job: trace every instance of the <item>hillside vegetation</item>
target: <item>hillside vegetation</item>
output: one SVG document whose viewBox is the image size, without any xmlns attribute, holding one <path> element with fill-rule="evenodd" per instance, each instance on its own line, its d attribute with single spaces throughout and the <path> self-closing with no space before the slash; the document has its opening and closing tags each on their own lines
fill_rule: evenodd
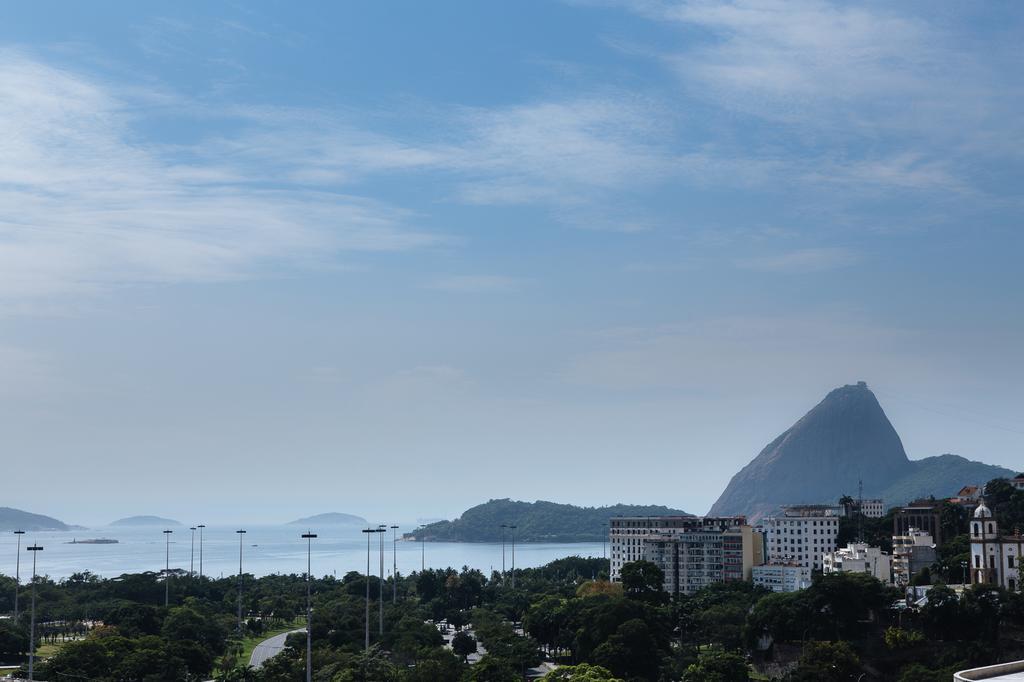
<svg viewBox="0 0 1024 682">
<path fill-rule="evenodd" d="M 518 542 L 597 542 L 607 537 L 606 523 L 615 516 L 688 515 L 681 510 L 658 505 L 629 505 L 619 504 L 601 507 L 582 507 L 545 501 L 527 502 L 510 500 L 506 498 L 489 501 L 466 510 L 458 519 L 428 524 L 406 535 L 406 537 L 430 541 L 499 542 L 502 536 L 502 524 L 517 526 L 514 534 Z"/>
</svg>

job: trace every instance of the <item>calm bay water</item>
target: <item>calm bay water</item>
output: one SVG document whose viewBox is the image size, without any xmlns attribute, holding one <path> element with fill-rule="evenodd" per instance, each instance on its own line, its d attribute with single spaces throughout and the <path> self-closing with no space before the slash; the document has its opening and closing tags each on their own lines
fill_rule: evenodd
<svg viewBox="0 0 1024 682">
<path fill-rule="evenodd" d="M 161 528 L 101 528 L 84 531 L 26 533 L 22 538 L 21 574 L 23 581 L 31 574 L 31 553 L 23 549 L 34 542 L 45 547 L 38 555 L 38 572 L 59 580 L 77 572 L 89 571 L 104 577 L 115 577 L 121 574 L 163 570 L 165 559 L 165 539 Z M 306 544 L 299 537 L 306 529 L 295 526 L 248 527 L 243 539 L 243 570 L 256 575 L 304 573 L 306 563 Z M 313 541 L 312 570 L 315 575 L 344 575 L 347 571 L 366 571 L 366 537 L 357 528 L 336 527 L 312 530 L 320 536 Z M 437 568 L 470 566 L 486 573 L 502 568 L 502 543 L 427 543 L 423 548 L 426 567 Z M 203 571 L 207 576 L 235 575 L 238 570 L 238 538 L 234 527 L 207 527 L 204 534 L 203 551 Z M 517 568 L 535 567 L 566 556 L 602 556 L 602 543 L 516 543 L 515 564 Z M 170 567 L 189 570 L 191 554 L 191 530 L 177 527 L 170 540 Z M 397 544 L 397 565 L 400 573 L 407 574 L 421 567 L 421 544 L 399 540 Z M 13 576 L 15 572 L 16 540 L 12 533 L 0 533 L 0 572 Z M 371 535 L 371 573 L 379 571 L 379 539 Z M 72 539 L 115 538 L 119 544 L 68 544 Z M 390 576 L 392 563 L 392 540 L 389 532 L 385 544 L 385 574 Z M 195 571 L 199 570 L 199 532 L 195 536 Z M 506 544 L 506 562 L 511 568 L 511 546 Z"/>
</svg>

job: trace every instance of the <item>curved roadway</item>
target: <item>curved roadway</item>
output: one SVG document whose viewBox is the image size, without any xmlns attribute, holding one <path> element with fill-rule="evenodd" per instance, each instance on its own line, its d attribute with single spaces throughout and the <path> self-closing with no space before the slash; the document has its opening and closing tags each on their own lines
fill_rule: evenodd
<svg viewBox="0 0 1024 682">
<path fill-rule="evenodd" d="M 298 632 L 305 632 L 305 629 L 298 629 L 271 637 L 259 643 L 253 650 L 250 658 L 249 665 L 255 668 L 260 668 L 264 662 L 280 653 L 285 647 L 285 642 L 288 635 Z"/>
</svg>

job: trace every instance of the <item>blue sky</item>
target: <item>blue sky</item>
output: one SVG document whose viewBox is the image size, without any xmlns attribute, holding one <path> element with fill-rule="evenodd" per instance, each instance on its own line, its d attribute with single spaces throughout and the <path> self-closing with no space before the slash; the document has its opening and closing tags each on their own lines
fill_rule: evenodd
<svg viewBox="0 0 1024 682">
<path fill-rule="evenodd" d="M 10 472 L 27 485 L 8 485 L 5 504 L 91 523 L 134 512 L 273 521 L 330 510 L 403 518 L 450 516 L 490 496 L 580 503 L 653 502 L 704 512 L 738 468 L 837 384 L 869 381 L 914 458 L 949 452 L 1018 468 L 1024 466 L 1021 255 L 1022 11 L 1017 3 L 625 2 L 147 3 L 25 3 L 5 8 L 0 27 L 0 418 Z M 299 471 L 311 471 L 306 499 L 299 497 Z"/>
</svg>

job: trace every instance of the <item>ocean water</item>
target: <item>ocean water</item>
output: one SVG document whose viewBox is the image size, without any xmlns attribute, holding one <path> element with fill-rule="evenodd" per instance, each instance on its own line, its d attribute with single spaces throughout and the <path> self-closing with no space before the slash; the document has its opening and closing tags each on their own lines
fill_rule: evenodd
<svg viewBox="0 0 1024 682">
<path fill-rule="evenodd" d="M 23 583 L 31 573 L 32 553 L 24 549 L 34 542 L 44 547 L 37 557 L 37 573 L 56 579 L 66 578 L 74 573 L 88 571 L 103 577 L 115 577 L 121 574 L 163 570 L 165 563 L 165 538 L 161 528 L 126 528 L 109 527 L 82 531 L 28 532 L 21 538 L 21 576 Z M 306 542 L 299 537 L 307 529 L 294 526 L 258 526 L 247 528 L 242 543 L 243 572 L 258 575 L 304 573 L 306 564 Z M 486 543 L 415 542 L 399 540 L 395 545 L 398 572 L 407 574 L 420 569 L 422 560 L 427 568 L 476 568 L 487 574 L 502 567 L 502 546 L 500 542 Z M 359 529 L 342 526 L 311 530 L 320 536 L 312 542 L 312 571 L 314 575 L 343 575 L 352 570 L 366 572 L 367 538 Z M 239 563 L 239 538 L 235 527 L 206 527 L 203 536 L 203 573 L 213 577 L 237 575 Z M 515 549 L 516 568 L 536 567 L 566 556 L 602 557 L 602 543 L 517 543 Z M 186 528 L 174 528 L 169 547 L 171 568 L 199 571 L 200 541 L 196 531 L 194 553 L 192 549 L 192 532 Z M 13 576 L 16 568 L 16 537 L 8 531 L 0 534 L 0 572 Z M 379 567 L 379 536 L 371 535 L 370 572 L 377 574 Z M 392 566 L 392 537 L 389 531 L 385 543 L 385 575 L 390 575 Z M 118 539 L 118 544 L 70 544 L 73 539 L 101 538 Z M 512 566 L 511 545 L 506 543 L 506 567 Z"/>
</svg>

